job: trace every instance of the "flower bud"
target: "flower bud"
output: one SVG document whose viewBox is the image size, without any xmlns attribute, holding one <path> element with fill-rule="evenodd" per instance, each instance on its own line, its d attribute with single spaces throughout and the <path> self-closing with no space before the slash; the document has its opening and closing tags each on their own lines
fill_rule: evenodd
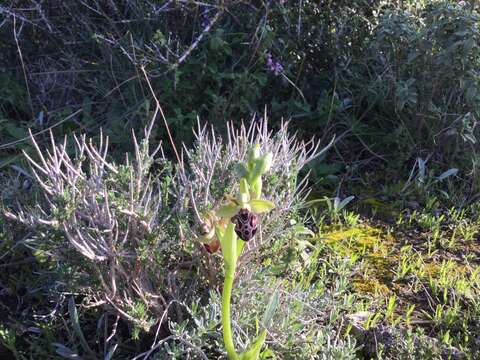
<svg viewBox="0 0 480 360">
<path fill-rule="evenodd" d="M 248 152 L 247 156 L 247 160 L 249 163 L 253 163 L 254 161 L 260 157 L 260 146 L 259 144 L 255 144 Z"/>
</svg>

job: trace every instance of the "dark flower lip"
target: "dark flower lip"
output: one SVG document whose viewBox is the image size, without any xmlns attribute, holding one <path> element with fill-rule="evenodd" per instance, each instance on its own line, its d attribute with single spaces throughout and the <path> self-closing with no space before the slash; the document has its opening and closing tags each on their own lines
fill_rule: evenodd
<svg viewBox="0 0 480 360">
<path fill-rule="evenodd" d="M 254 237 L 257 231 L 258 220 L 258 216 L 254 213 L 246 209 L 240 209 L 236 215 L 231 218 L 232 223 L 235 225 L 235 231 L 239 238 L 245 241 L 249 241 Z"/>
</svg>

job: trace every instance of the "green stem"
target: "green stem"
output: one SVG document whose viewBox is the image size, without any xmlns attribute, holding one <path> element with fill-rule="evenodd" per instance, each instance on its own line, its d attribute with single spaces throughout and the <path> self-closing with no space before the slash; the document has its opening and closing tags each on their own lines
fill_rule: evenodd
<svg viewBox="0 0 480 360">
<path fill-rule="evenodd" d="M 222 323 L 224 344 L 227 352 L 228 357 L 230 360 L 234 360 L 238 359 L 238 355 L 237 355 L 233 341 L 231 326 L 230 307 L 231 299 L 231 295 L 234 277 L 234 270 L 227 266 L 225 270 L 226 270 L 222 295 Z"/>
</svg>

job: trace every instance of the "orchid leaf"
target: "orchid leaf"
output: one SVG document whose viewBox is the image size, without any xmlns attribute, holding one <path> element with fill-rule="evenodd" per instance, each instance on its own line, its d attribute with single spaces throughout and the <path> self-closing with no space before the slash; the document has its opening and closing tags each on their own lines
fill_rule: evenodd
<svg viewBox="0 0 480 360">
<path fill-rule="evenodd" d="M 237 257 L 236 255 L 237 249 L 237 237 L 234 231 L 234 225 L 231 223 L 229 223 L 225 232 L 223 236 L 219 237 L 217 232 L 217 237 L 220 239 L 222 252 L 224 260 L 226 267 L 231 267 L 229 268 L 235 269 Z M 216 228 L 219 229 L 219 227 Z"/>
<path fill-rule="evenodd" d="M 260 199 L 254 199 L 250 201 L 250 204 L 253 212 L 257 214 L 261 214 L 262 213 L 267 212 L 275 208 L 275 204 L 272 202 L 268 200 Z"/>
</svg>

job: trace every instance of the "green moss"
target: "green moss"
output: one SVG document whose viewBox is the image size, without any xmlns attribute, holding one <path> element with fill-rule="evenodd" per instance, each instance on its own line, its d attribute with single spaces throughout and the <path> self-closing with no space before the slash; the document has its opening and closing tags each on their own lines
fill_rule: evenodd
<svg viewBox="0 0 480 360">
<path fill-rule="evenodd" d="M 441 278 L 453 281 L 459 278 L 467 276 L 475 271 L 476 267 L 471 267 L 461 263 L 454 261 L 443 261 L 441 262 L 433 262 L 425 263 L 419 270 L 418 274 L 421 278 L 428 279 L 428 278 L 437 279 L 437 280 Z"/>
<path fill-rule="evenodd" d="M 323 241 L 333 247 L 336 251 L 342 255 L 363 254 L 369 254 L 376 257 L 381 256 L 388 256 L 391 250 L 394 239 L 390 234 L 386 233 L 383 229 L 377 228 L 367 225 L 362 224 L 355 227 L 351 227 L 346 229 L 333 226 L 324 228 L 320 236 Z"/>
<path fill-rule="evenodd" d="M 333 226 L 324 228 L 320 236 L 321 240 L 330 246 L 334 251 L 342 256 L 347 256 L 357 260 L 359 264 L 361 274 L 355 276 L 352 282 L 354 288 L 361 293 L 366 293 L 379 296 L 387 296 L 390 292 L 393 275 L 392 270 L 398 261 L 398 256 L 396 253 L 396 239 L 382 228 L 379 228 L 364 224 L 355 227 L 345 228 Z"/>
<path fill-rule="evenodd" d="M 357 279 L 352 282 L 353 288 L 357 291 L 361 293 L 370 294 L 376 296 L 385 297 L 391 294 L 391 290 L 386 285 L 381 283 L 377 279 L 373 278 L 374 279 Z"/>
</svg>

